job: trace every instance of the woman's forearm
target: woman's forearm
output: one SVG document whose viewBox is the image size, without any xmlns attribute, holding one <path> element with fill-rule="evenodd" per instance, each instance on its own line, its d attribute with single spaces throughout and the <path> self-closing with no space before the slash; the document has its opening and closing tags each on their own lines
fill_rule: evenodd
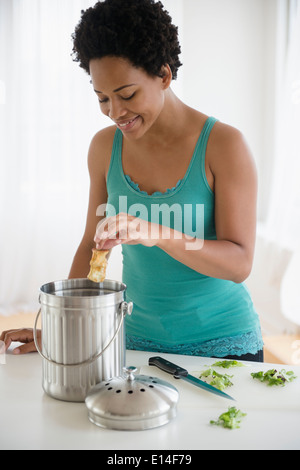
<svg viewBox="0 0 300 470">
<path fill-rule="evenodd" d="M 238 283 L 242 282 L 249 276 L 252 265 L 252 254 L 239 244 L 226 240 L 201 240 L 190 237 L 178 237 L 174 236 L 175 231 L 172 237 L 167 239 L 161 238 L 156 245 L 178 261 L 200 273 L 215 278 L 230 280 Z"/>
<path fill-rule="evenodd" d="M 248 276 L 251 270 L 253 257 L 252 241 L 248 241 L 248 245 L 244 245 L 240 243 L 225 239 L 213 240 L 200 240 L 164 226 L 147 222 L 141 219 L 125 214 L 119 214 L 108 219 L 98 226 L 97 233 L 95 240 L 97 249 L 109 249 L 121 242 L 125 244 L 141 244 L 148 247 L 156 246 L 163 250 L 173 258 L 200 273 L 211 277 L 229 280 L 239 283 L 244 281 Z"/>
<path fill-rule="evenodd" d="M 89 272 L 90 267 L 89 263 L 92 255 L 92 247 L 84 242 L 81 242 L 74 257 L 68 279 L 73 279 L 86 278 Z"/>
</svg>

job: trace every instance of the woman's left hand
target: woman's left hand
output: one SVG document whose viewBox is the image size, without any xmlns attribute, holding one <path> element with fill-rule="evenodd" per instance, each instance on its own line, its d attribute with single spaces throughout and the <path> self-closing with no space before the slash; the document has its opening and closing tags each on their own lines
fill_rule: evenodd
<svg viewBox="0 0 300 470">
<path fill-rule="evenodd" d="M 125 213 L 121 213 L 117 215 L 110 217 L 104 219 L 98 224 L 94 240 L 96 243 L 96 248 L 99 250 L 108 250 L 120 244 L 128 244 L 132 245 L 137 244 L 141 244 L 148 247 L 152 247 L 158 244 L 160 233 L 160 225 L 148 222 L 140 218 L 129 215 Z"/>
</svg>

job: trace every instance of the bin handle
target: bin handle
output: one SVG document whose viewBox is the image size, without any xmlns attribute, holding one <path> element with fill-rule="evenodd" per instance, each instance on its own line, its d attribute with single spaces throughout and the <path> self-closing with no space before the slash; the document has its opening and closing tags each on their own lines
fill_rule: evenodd
<svg viewBox="0 0 300 470">
<path fill-rule="evenodd" d="M 34 325 L 33 332 L 34 340 L 36 348 L 41 357 L 50 363 L 57 366 L 70 367 L 78 367 L 91 364 L 104 354 L 104 353 L 110 346 L 116 338 L 119 332 L 126 314 L 131 315 L 133 306 L 133 302 L 127 302 L 123 301 L 120 305 L 121 318 L 115 333 L 112 338 L 102 351 L 99 352 L 91 358 L 85 361 L 79 363 L 69 364 L 59 363 L 52 360 L 45 356 L 41 350 L 38 343 L 37 338 L 37 323 L 41 313 L 41 307 L 39 310 L 36 317 Z"/>
</svg>

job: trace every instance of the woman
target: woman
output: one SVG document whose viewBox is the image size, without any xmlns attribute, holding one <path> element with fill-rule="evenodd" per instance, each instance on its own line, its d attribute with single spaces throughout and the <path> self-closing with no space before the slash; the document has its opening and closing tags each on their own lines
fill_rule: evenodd
<svg viewBox="0 0 300 470">
<path fill-rule="evenodd" d="M 132 316 L 126 319 L 127 348 L 172 353 L 263 361 L 263 345 L 258 317 L 248 292 L 243 283 L 251 271 L 255 241 L 257 180 L 253 159 L 241 133 L 236 129 L 185 105 L 172 91 L 171 85 L 181 64 L 179 60 L 180 49 L 176 28 L 161 3 L 150 0 L 105 0 L 84 12 L 74 34 L 74 59 L 91 77 L 91 82 L 102 112 L 113 121 L 113 125 L 97 133 L 91 142 L 88 158 L 90 178 L 90 198 L 85 233 L 73 261 L 70 278 L 87 277 L 92 248 L 108 250 L 121 243 L 123 254 L 123 279 L 127 286 L 127 297 L 135 303 Z M 4 341 L 19 340 L 26 334 L 25 352 L 34 349 L 31 332 L 6 332 Z M 103 208 L 107 202 L 107 219 Z"/>
</svg>

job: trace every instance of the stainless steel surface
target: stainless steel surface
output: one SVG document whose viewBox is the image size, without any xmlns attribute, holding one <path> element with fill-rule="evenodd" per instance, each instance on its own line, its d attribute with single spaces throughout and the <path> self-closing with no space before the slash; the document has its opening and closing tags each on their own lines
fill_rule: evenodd
<svg viewBox="0 0 300 470">
<path fill-rule="evenodd" d="M 166 424 L 172 419 L 176 417 L 179 394 L 176 388 L 172 385 L 156 377 L 141 375 L 135 375 L 137 369 L 133 367 L 124 368 L 124 375 L 103 382 L 92 389 L 85 400 L 88 409 L 90 421 L 99 426 L 105 428 L 121 430 L 145 430 L 161 426 Z"/>
<path fill-rule="evenodd" d="M 125 364 L 125 330 L 122 322 L 124 314 L 131 313 L 131 305 L 124 302 L 126 286 L 120 282 L 107 280 L 100 284 L 94 283 L 86 279 L 71 279 L 47 284 L 41 287 L 39 300 L 41 305 L 42 326 L 43 388 L 46 393 L 54 398 L 67 401 L 83 402 L 90 389 L 102 381 L 121 374 L 123 368 Z"/>
</svg>

